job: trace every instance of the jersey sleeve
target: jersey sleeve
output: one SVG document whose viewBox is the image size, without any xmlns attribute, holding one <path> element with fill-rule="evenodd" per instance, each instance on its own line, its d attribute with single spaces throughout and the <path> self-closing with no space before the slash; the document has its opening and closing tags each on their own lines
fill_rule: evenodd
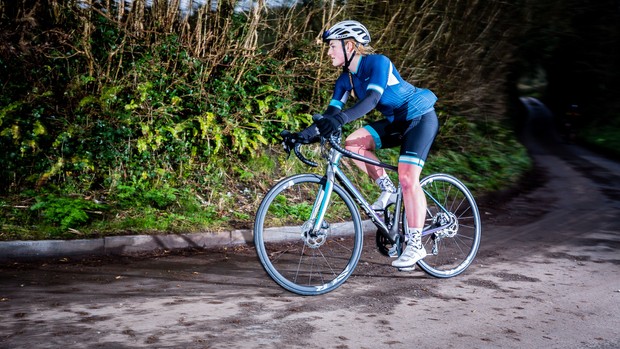
<svg viewBox="0 0 620 349">
<path fill-rule="evenodd" d="M 351 91 L 352 87 L 348 78 L 348 75 L 342 73 L 337 80 L 335 85 L 333 94 L 328 107 L 333 107 L 339 109 L 337 110 L 342 110 L 347 101 Z"/>
<path fill-rule="evenodd" d="M 370 63 L 368 76 L 369 82 L 366 89 L 365 97 L 355 105 L 349 109 L 343 112 L 344 116 L 342 119 L 347 123 L 355 120 L 363 116 L 373 110 L 379 102 L 389 82 L 390 74 L 392 67 L 392 63 L 386 56 L 380 55 L 367 56 L 368 58 L 373 60 Z"/>
<path fill-rule="evenodd" d="M 379 93 L 379 95 L 383 95 L 384 92 L 388 85 L 389 80 L 391 75 L 391 70 L 393 69 L 392 62 L 386 56 L 380 55 L 373 55 L 374 60 L 373 63 L 370 67 L 370 71 L 369 76 L 370 79 L 367 88 L 367 92 L 373 90 Z"/>
<path fill-rule="evenodd" d="M 379 101 L 381 96 L 376 90 L 369 90 L 364 99 L 360 100 L 359 102 L 349 109 L 340 113 L 342 121 L 346 124 L 364 116 L 375 108 Z"/>
</svg>

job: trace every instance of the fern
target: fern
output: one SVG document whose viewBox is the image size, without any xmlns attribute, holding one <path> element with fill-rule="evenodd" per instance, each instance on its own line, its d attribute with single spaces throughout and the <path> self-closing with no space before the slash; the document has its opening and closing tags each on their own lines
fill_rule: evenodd
<svg viewBox="0 0 620 349">
<path fill-rule="evenodd" d="M 30 210 L 35 211 L 39 211 L 41 216 L 46 223 L 59 227 L 61 231 L 65 231 L 71 228 L 76 228 L 89 222 L 90 220 L 89 211 L 100 210 L 105 208 L 105 206 L 82 198 L 75 198 L 59 197 L 52 195 L 47 195 L 49 196 L 37 198 L 37 203 L 31 206 Z"/>
</svg>

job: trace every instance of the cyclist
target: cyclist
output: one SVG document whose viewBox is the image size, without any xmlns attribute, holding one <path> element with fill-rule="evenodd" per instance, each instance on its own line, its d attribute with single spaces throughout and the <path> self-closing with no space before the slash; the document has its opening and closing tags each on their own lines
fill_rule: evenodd
<svg viewBox="0 0 620 349">
<path fill-rule="evenodd" d="M 332 98 L 321 119 L 299 133 L 283 133 L 285 147 L 293 147 L 295 142 L 308 143 L 315 141 L 319 135 L 328 137 L 342 126 L 365 115 L 376 108 L 386 118 L 371 123 L 355 131 L 346 138 L 345 149 L 377 160 L 374 150 L 400 146 L 400 154 L 398 164 L 398 177 L 402 188 L 408 228 L 405 234 L 406 247 L 401 255 L 391 265 L 402 270 L 412 270 L 417 262 L 427 254 L 420 240 L 426 213 L 426 199 L 419 182 L 421 171 L 438 130 L 438 121 L 433 107 L 437 98 L 430 90 L 418 88 L 403 80 L 389 58 L 380 54 L 374 54 L 369 44 L 371 40 L 369 32 L 366 27 L 357 21 L 347 20 L 338 23 L 323 33 L 323 41 L 329 44 L 328 54 L 334 67 L 342 67 L 343 71 L 336 81 Z M 396 201 L 396 188 L 383 168 L 356 161 L 356 165 L 377 183 L 382 192 L 372 208 L 380 211 Z M 349 97 L 357 97 L 358 102 L 349 109 L 343 110 Z"/>
</svg>

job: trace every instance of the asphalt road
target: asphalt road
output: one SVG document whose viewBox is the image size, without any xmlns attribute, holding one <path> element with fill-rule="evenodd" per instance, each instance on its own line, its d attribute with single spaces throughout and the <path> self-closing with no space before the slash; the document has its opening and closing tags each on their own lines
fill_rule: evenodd
<svg viewBox="0 0 620 349">
<path fill-rule="evenodd" d="M 368 236 L 362 259 L 354 275 L 339 289 L 324 296 L 302 298 L 281 289 L 263 272 L 252 247 L 243 245 L 209 251 L 150 254 L 132 257 L 100 257 L 0 264 L 0 348 L 414 348 L 620 348 L 620 165 L 573 145 L 563 143 L 549 130 L 550 116 L 535 100 L 525 100 L 535 117 L 528 120 L 524 142 L 531 151 L 537 167 L 518 192 L 499 195 L 480 204 L 483 217 L 483 237 L 478 257 L 465 273 L 452 279 L 434 279 L 419 271 L 404 273 L 389 267 L 389 259 L 376 252 L 373 236 Z"/>
</svg>

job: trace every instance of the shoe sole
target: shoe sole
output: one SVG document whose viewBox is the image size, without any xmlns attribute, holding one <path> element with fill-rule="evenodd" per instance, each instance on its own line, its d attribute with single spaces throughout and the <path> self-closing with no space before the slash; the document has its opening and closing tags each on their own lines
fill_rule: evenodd
<svg viewBox="0 0 620 349">
<path fill-rule="evenodd" d="M 392 264 L 392 267 L 399 268 L 399 269 L 402 268 L 409 268 L 414 267 L 417 262 L 415 263 L 414 263 L 410 265 L 396 265 Z"/>
<path fill-rule="evenodd" d="M 410 272 L 415 270 L 415 265 L 411 267 L 399 268 L 398 267 L 398 271 L 403 272 Z"/>
<path fill-rule="evenodd" d="M 394 262 L 396 262 L 395 260 L 391 265 L 396 268 L 403 269 L 414 268 L 418 261 L 419 261 L 425 258 L 428 254 L 426 254 L 417 260 L 411 265 L 406 265 L 402 266 L 394 265 Z"/>
</svg>

